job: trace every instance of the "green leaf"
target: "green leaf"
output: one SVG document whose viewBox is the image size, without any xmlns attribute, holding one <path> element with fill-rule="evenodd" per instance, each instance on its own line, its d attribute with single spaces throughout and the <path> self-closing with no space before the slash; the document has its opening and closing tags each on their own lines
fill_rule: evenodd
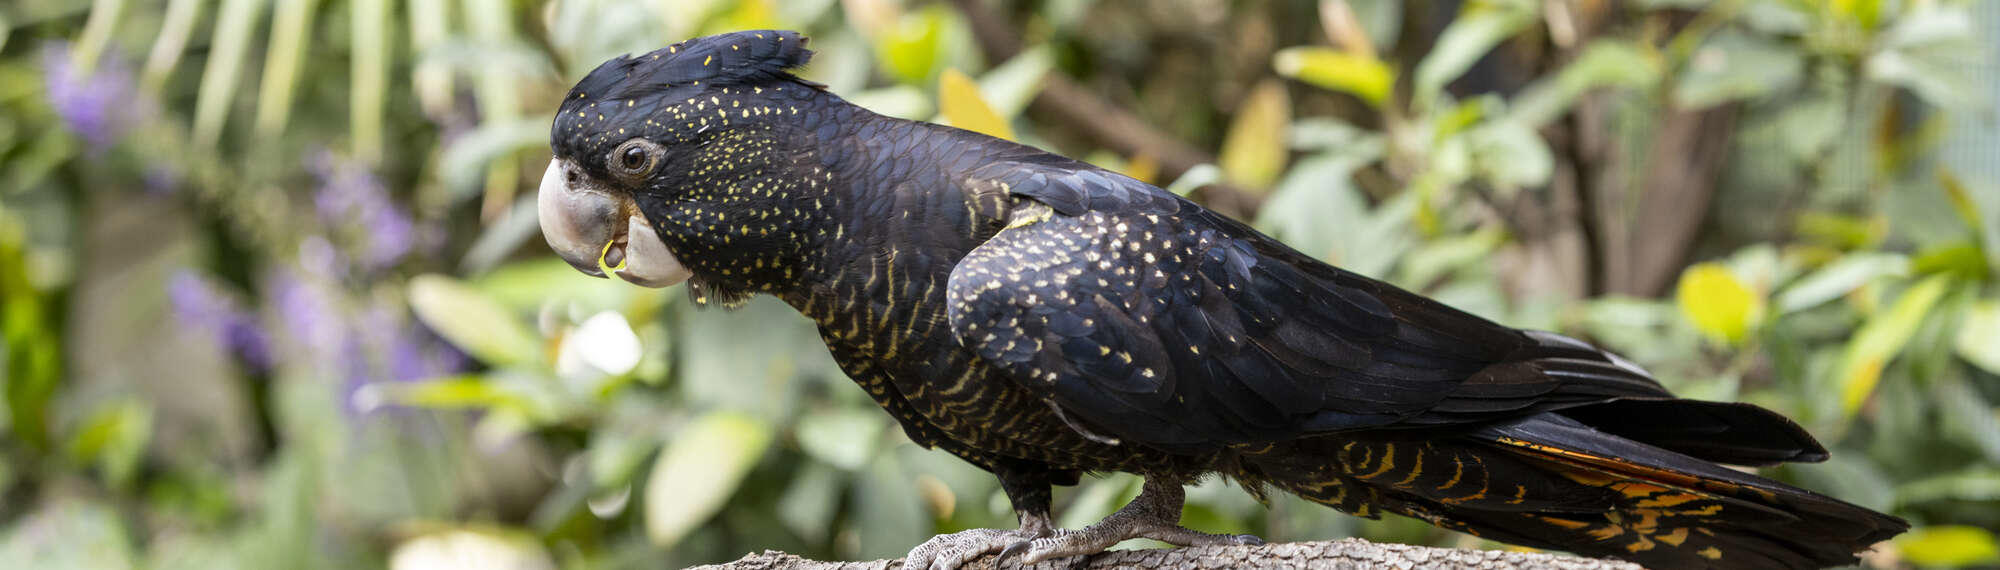
<svg viewBox="0 0 2000 570">
<path fill-rule="evenodd" d="M 1718 263 L 1709 262 L 1695 265 L 1684 272 L 1677 286 L 1676 299 L 1683 315 L 1691 321 L 1699 331 L 1712 340 L 1735 346 L 1741 345 L 1750 331 L 1761 319 L 1764 309 L 1764 300 L 1725 266 Z"/>
<path fill-rule="evenodd" d="M 705 414 L 686 427 L 670 441 L 657 462 L 646 484 L 644 517 L 647 535 L 653 544 L 662 547 L 671 547 L 720 510 L 764 452 L 770 440 L 772 428 L 753 417 L 735 412 L 718 411 Z"/>
<path fill-rule="evenodd" d="M 1552 78 L 1545 78 L 1527 86 L 1510 103 L 1509 118 L 1521 124 L 1538 127 L 1553 121 L 1567 111 L 1580 96 L 1594 89 L 1609 87 L 1648 88 L 1660 80 L 1663 65 L 1656 54 L 1632 42 L 1612 39 L 1593 40 L 1576 59 L 1567 65 Z"/>
<path fill-rule="evenodd" d="M 1897 505 L 1913 505 L 1927 502 L 1944 501 L 1964 501 L 1968 502 L 2000 500 L 2000 470 L 1992 467 L 1978 467 L 1919 480 L 1902 485 L 1897 490 Z"/>
<path fill-rule="evenodd" d="M 71 440 L 68 450 L 72 460 L 96 465 L 104 477 L 115 486 L 121 486 L 130 481 L 151 438 L 153 427 L 153 408 L 145 402 L 134 398 L 103 404 L 83 422 L 83 426 Z"/>
<path fill-rule="evenodd" d="M 1327 89 L 1353 94 L 1369 104 L 1379 108 L 1393 91 L 1396 73 L 1389 65 L 1370 55 L 1359 55 L 1324 47 L 1292 47 L 1279 51 L 1274 57 L 1274 68 L 1282 75 Z"/>
<path fill-rule="evenodd" d="M 1894 539 L 1905 559 L 1916 565 L 1956 567 L 1990 562 L 2000 557 L 2000 544 L 1989 530 L 1972 526 L 1956 525 L 1917 527 L 1906 534 Z"/>
<path fill-rule="evenodd" d="M 943 70 L 939 82 L 939 106 L 944 117 L 952 126 L 1008 140 L 1014 139 L 1013 129 L 983 98 L 977 85 L 969 76 L 954 68 Z"/>
<path fill-rule="evenodd" d="M 1865 62 L 1865 75 L 1873 80 L 1904 87 L 1935 106 L 1960 108 L 1978 104 L 1977 89 L 1964 70 L 1978 64 L 1979 45 L 1973 24 L 1976 20 L 1962 5 L 1925 3 L 1900 16 L 1879 38 L 1880 47 Z"/>
<path fill-rule="evenodd" d="M 1485 123 L 1467 132 L 1465 137 L 1476 170 L 1487 183 L 1506 191 L 1545 186 L 1554 172 L 1554 156 L 1546 143 L 1536 131 L 1526 124 L 1510 120 L 1499 120 Z"/>
<path fill-rule="evenodd" d="M 1204 163 L 1190 168 L 1165 189 L 1175 194 L 1182 196 L 1187 196 L 1195 190 L 1205 186 L 1221 182 L 1224 178 L 1223 173 L 1220 168 L 1212 164 Z"/>
<path fill-rule="evenodd" d="M 1988 300 L 1976 301 L 1967 312 L 1954 338 L 1954 347 L 1959 356 L 1991 374 L 2000 375 L 2000 301 Z"/>
<path fill-rule="evenodd" d="M 1413 106 L 1420 111 L 1429 109 L 1442 94 L 1445 85 L 1464 74 L 1471 66 L 1500 43 L 1534 22 L 1535 16 L 1532 10 L 1518 8 L 1513 5 L 1470 4 L 1441 34 L 1430 51 L 1417 65 L 1414 71 Z"/>
<path fill-rule="evenodd" d="M 482 361 L 496 365 L 515 365 L 539 362 L 543 357 L 542 345 L 538 338 L 505 307 L 474 289 L 450 277 L 436 274 L 428 274 L 411 278 L 409 285 L 409 301 L 411 308 L 423 323 L 455 346 Z"/>
<path fill-rule="evenodd" d="M 220 137 L 233 101 L 239 93 L 237 86 L 255 29 L 255 21 L 265 5 L 265 0 L 226 0 L 220 7 L 197 96 L 193 133 L 194 142 L 199 146 L 212 147 Z"/>
<path fill-rule="evenodd" d="M 861 469 L 873 455 L 877 443 L 887 423 L 882 414 L 873 409 L 841 408 L 807 413 L 801 417 L 795 429 L 799 444 L 806 453 L 823 462 L 850 471 Z"/>
<path fill-rule="evenodd" d="M 1837 378 L 1841 381 L 1841 408 L 1843 415 L 1851 417 L 1873 392 L 1887 363 L 1902 350 L 1932 308 L 1947 290 L 1950 280 L 1944 276 L 1933 276 L 1905 290 L 1888 310 L 1875 315 L 1856 331 L 1844 354 Z"/>
<path fill-rule="evenodd" d="M 886 70 L 903 83 L 913 85 L 925 85 L 936 70 L 942 48 L 941 36 L 945 22 L 945 11 L 934 7 L 903 15 L 897 23 L 879 34 L 874 40 L 877 56 Z"/>
<path fill-rule="evenodd" d="M 1762 96 L 1788 90 L 1803 77 L 1805 58 L 1798 48 L 1759 36 L 1731 30 L 1716 33 L 1695 51 L 1673 90 L 1675 103 L 1686 108 L 1703 108 L 1735 100 Z"/>
<path fill-rule="evenodd" d="M 1054 57 L 1046 46 L 1038 46 L 1021 52 L 1006 62 L 989 70 L 979 78 L 979 91 L 982 97 L 1000 117 L 1010 119 L 1019 115 L 1042 90 L 1043 80 L 1054 67 Z"/>
<path fill-rule="evenodd" d="M 1900 254 L 1872 253 L 1846 256 L 1794 282 L 1776 296 L 1776 306 L 1781 313 L 1788 313 L 1810 308 L 1842 296 L 1877 278 L 1907 276 L 1910 272 L 1910 260 Z"/>
<path fill-rule="evenodd" d="M 1288 158 L 1287 129 L 1291 115 L 1290 102 L 1282 84 L 1275 80 L 1267 80 L 1258 84 L 1249 94 L 1238 109 L 1219 153 L 1218 164 L 1234 181 L 1250 189 L 1260 191 L 1267 190 L 1283 171 Z"/>
<path fill-rule="evenodd" d="M 835 527 L 834 520 L 842 493 L 842 477 L 839 471 L 826 465 L 810 464 L 805 466 L 793 480 L 777 503 L 777 516 L 786 527 L 799 536 L 815 542 L 822 540 Z"/>
</svg>

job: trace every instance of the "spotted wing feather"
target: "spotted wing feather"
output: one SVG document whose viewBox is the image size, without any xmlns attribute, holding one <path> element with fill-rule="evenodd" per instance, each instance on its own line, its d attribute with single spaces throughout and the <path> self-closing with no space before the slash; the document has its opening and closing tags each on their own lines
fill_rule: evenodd
<svg viewBox="0 0 2000 570">
<path fill-rule="evenodd" d="M 963 342 L 1092 429 L 1178 452 L 1203 452 L 1238 443 L 1285 440 L 1303 435 L 1373 427 L 1454 425 L 1621 398 L 1663 398 L 1669 395 L 1640 370 L 1585 345 L 1557 335 L 1517 331 L 1311 259 L 1259 233 L 1148 184 L 1052 155 L 1030 153 L 1016 161 L 987 165 L 971 174 L 1007 189 L 1017 200 L 1009 225 L 962 260 L 950 278 L 951 323 Z"/>
</svg>

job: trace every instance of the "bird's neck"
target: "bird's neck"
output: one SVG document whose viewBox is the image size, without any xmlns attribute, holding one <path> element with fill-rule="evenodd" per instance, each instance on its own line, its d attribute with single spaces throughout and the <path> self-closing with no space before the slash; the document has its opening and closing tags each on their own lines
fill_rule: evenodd
<svg viewBox="0 0 2000 570">
<path fill-rule="evenodd" d="M 981 188 L 967 179 L 963 171 L 990 161 L 997 148 L 993 139 L 937 125 L 885 117 L 844 103 L 837 136 L 821 137 L 816 151 L 826 172 L 831 173 L 832 190 L 827 199 L 826 217 L 813 248 L 813 261 L 797 288 L 777 294 L 823 325 L 868 311 L 898 313 L 944 303 L 927 303 L 929 295 L 942 299 L 946 280 L 957 261 L 1000 229 L 1008 205 L 1003 192 Z"/>
</svg>

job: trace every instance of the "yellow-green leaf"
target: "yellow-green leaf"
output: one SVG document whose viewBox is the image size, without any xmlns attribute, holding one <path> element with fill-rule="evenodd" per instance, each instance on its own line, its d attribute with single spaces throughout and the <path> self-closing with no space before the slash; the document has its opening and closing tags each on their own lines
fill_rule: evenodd
<svg viewBox="0 0 2000 570">
<path fill-rule="evenodd" d="M 1982 300 L 1974 304 L 1967 313 L 1955 337 L 1955 348 L 1960 356 L 1990 373 L 2000 374 L 2000 301 Z"/>
<path fill-rule="evenodd" d="M 2000 546 L 1991 532 L 1974 526 L 1956 525 L 1946 525 L 1916 528 L 1895 540 L 1906 560 L 1920 566 L 1959 567 L 1991 561 L 2000 557 Z"/>
<path fill-rule="evenodd" d="M 656 463 L 645 487 L 645 518 L 647 535 L 654 544 L 663 547 L 671 546 L 719 511 L 766 448 L 771 436 L 771 428 L 753 417 L 737 412 L 710 412 L 697 419 L 673 438 Z"/>
<path fill-rule="evenodd" d="M 1259 83 L 1249 94 L 1237 111 L 1221 149 L 1218 163 L 1233 181 L 1248 188 L 1260 191 L 1268 189 L 1282 171 L 1288 158 L 1286 140 L 1288 125 L 1290 121 L 1290 102 L 1281 82 L 1273 79 Z"/>
<path fill-rule="evenodd" d="M 1950 281 L 1946 276 L 1936 275 L 1906 289 L 1888 310 L 1875 314 L 1858 330 L 1846 348 L 1839 376 L 1841 380 L 1841 408 L 1844 415 L 1852 415 L 1867 399 L 1879 381 L 1882 368 L 1900 352 L 1947 289 Z"/>
<path fill-rule="evenodd" d="M 1370 55 L 1345 52 L 1323 47 L 1297 47 L 1279 51 L 1274 58 L 1274 66 L 1279 73 L 1320 87 L 1352 94 L 1379 108 L 1392 92 L 1395 81 L 1395 72 L 1390 66 Z"/>
<path fill-rule="evenodd" d="M 877 57 L 891 74 L 904 83 L 922 85 L 930 76 L 940 58 L 942 30 L 944 26 L 944 12 L 937 9 L 928 9 L 914 13 L 904 14 L 895 25 L 886 28 L 874 38 Z"/>
<path fill-rule="evenodd" d="M 410 281 L 408 294 L 411 309 L 423 323 L 455 346 L 485 362 L 497 365 L 509 365 L 538 361 L 541 356 L 541 344 L 535 335 L 505 307 L 474 289 L 450 277 L 433 274 L 417 276 Z"/>
<path fill-rule="evenodd" d="M 1014 134 L 1011 127 L 982 97 L 977 83 L 963 72 L 953 68 L 944 70 L 940 78 L 939 95 L 939 105 L 946 120 L 953 126 L 1004 139 L 1013 140 Z"/>
<path fill-rule="evenodd" d="M 1740 345 L 1764 314 L 1765 302 L 1763 298 L 1740 280 L 1724 265 L 1712 262 L 1693 265 L 1682 275 L 1677 286 L 1676 299 L 1682 312 L 1702 334 L 1713 340 L 1731 345 Z"/>
</svg>

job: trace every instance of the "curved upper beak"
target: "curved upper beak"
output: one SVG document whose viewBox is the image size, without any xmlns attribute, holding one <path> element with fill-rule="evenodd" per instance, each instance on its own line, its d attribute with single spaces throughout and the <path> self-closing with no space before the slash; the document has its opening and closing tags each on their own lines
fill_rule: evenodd
<svg viewBox="0 0 2000 570">
<path fill-rule="evenodd" d="M 623 193 L 606 187 L 566 160 L 554 159 L 540 182 L 537 208 L 540 227 L 551 248 L 571 266 L 588 275 L 605 278 L 608 272 L 630 283 L 648 287 L 665 287 L 685 281 L 692 274 L 669 250 L 632 199 Z"/>
</svg>

